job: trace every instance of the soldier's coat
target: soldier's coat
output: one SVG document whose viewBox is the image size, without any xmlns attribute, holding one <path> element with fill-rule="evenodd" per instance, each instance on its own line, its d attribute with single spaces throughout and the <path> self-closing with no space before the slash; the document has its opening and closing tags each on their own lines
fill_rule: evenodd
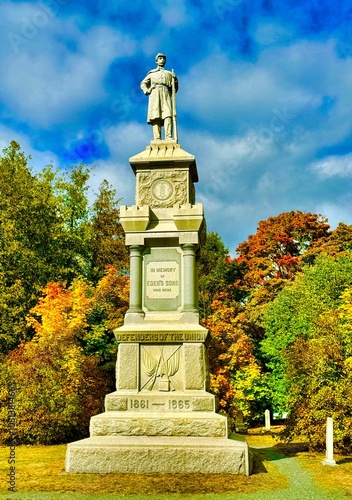
<svg viewBox="0 0 352 500">
<path fill-rule="evenodd" d="M 172 117 L 172 101 L 171 97 L 172 91 L 172 73 L 164 68 L 157 68 L 148 72 L 148 73 L 141 83 L 141 87 L 144 93 L 148 93 L 149 89 L 153 88 L 149 96 L 147 122 L 152 124 L 154 120 L 160 120 L 164 121 L 165 118 Z M 178 86 L 177 79 L 175 76 L 175 87 L 177 92 Z"/>
</svg>

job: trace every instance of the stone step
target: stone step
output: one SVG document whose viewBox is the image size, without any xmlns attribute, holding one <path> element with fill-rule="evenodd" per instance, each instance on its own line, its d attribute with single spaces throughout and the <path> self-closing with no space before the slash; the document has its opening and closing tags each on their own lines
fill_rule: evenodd
<svg viewBox="0 0 352 500">
<path fill-rule="evenodd" d="M 219 438 L 174 437 L 120 436 L 95 436 L 68 444 L 66 458 L 66 472 L 78 473 L 134 473 L 138 474 L 147 473 L 212 473 L 235 474 L 250 474 L 250 456 L 247 444 L 243 436 L 233 434 L 230 439 Z"/>
<path fill-rule="evenodd" d="M 138 393 L 138 394 L 126 391 L 116 391 L 105 396 L 105 411 L 121 411 L 148 412 L 152 411 L 161 412 L 216 412 L 218 405 L 217 397 L 205 391 L 190 391 L 186 393 L 180 391 L 164 392 L 153 392 L 148 391 Z"/>
<path fill-rule="evenodd" d="M 146 412 L 138 414 L 131 412 L 107 412 L 92 417 L 90 421 L 90 436 L 97 436 L 185 436 L 227 438 L 229 433 L 227 417 L 215 413 L 205 412 L 183 413 L 164 413 Z"/>
</svg>

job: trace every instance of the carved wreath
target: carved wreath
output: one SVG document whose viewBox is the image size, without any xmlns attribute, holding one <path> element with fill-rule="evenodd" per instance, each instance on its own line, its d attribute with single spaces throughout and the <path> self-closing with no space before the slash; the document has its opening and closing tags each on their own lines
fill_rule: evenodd
<svg viewBox="0 0 352 500">
<path fill-rule="evenodd" d="M 138 176 L 138 191 L 136 203 L 140 206 L 147 205 L 157 208 L 167 208 L 171 207 L 177 203 L 180 204 L 184 204 L 188 202 L 187 196 L 188 192 L 187 176 L 187 172 L 171 172 L 169 173 L 161 172 L 141 173 Z M 171 184 L 173 188 L 171 196 L 164 200 L 156 198 L 153 194 L 153 186 L 157 180 L 164 180 Z"/>
</svg>

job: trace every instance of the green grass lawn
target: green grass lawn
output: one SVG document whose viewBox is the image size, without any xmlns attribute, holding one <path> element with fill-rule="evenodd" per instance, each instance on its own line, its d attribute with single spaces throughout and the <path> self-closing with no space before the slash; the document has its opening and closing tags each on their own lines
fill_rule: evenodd
<svg viewBox="0 0 352 500">
<path fill-rule="evenodd" d="M 283 475 L 276 471 L 270 460 L 266 460 L 264 453 L 258 454 L 254 464 L 254 474 L 250 477 L 239 475 L 206 474 L 163 474 L 157 475 L 147 474 L 143 475 L 123 474 L 73 474 L 64 472 L 64 463 L 66 448 L 65 444 L 59 446 L 21 446 L 17 447 L 16 469 L 17 475 L 16 482 L 17 492 L 57 492 L 63 497 L 62 493 L 70 493 L 69 498 L 80 498 L 72 496 L 72 492 L 83 494 L 91 494 L 93 498 L 109 498 L 109 494 L 119 495 L 134 495 L 131 499 L 147 495 L 150 500 L 156 495 L 159 500 L 161 494 L 175 494 L 190 495 L 193 499 L 195 494 L 202 495 L 216 493 L 222 493 L 217 498 L 224 498 L 223 493 L 248 493 L 256 491 L 267 491 L 286 486 L 286 481 Z M 7 449 L 1 447 L 1 455 L 6 457 L 0 461 L 0 494 L 5 493 L 8 487 L 6 476 L 9 467 L 6 461 Z M 40 498 L 39 496 L 27 497 L 25 498 Z"/>
<path fill-rule="evenodd" d="M 342 488 L 352 495 L 352 457 L 336 457 L 340 467 L 331 468 L 321 465 L 323 455 L 307 453 L 300 443 L 286 444 L 277 442 L 274 435 L 254 431 L 248 435 L 248 442 L 252 446 L 264 448 L 254 450 L 254 468 L 252 476 L 212 474 L 163 474 L 157 475 L 147 474 L 143 475 L 123 474 L 71 474 L 64 471 L 66 445 L 52 446 L 17 446 L 16 465 L 16 493 L 8 492 L 7 475 L 9 471 L 8 457 L 10 449 L 0 446 L 0 499 L 44 500 L 64 498 L 75 500 L 93 498 L 102 500 L 123 498 L 127 496 L 129 500 L 142 499 L 154 500 L 186 498 L 210 500 L 221 500 L 242 494 L 271 492 L 289 487 L 286 476 L 275 467 L 275 462 L 287 456 L 297 456 L 301 464 L 307 470 L 318 484 L 325 488 L 336 489 Z"/>
</svg>

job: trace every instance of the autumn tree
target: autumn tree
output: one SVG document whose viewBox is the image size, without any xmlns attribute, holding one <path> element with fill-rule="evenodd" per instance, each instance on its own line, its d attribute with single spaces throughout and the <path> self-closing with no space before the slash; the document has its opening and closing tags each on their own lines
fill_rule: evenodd
<svg viewBox="0 0 352 500">
<path fill-rule="evenodd" d="M 98 283 L 94 290 L 94 299 L 91 307 L 87 315 L 88 327 L 83 331 L 81 336 L 78 340 L 80 345 L 83 349 L 84 354 L 88 356 L 93 355 L 98 359 L 99 365 L 109 376 L 113 383 L 116 362 L 117 344 L 113 330 L 122 326 L 124 317 L 129 305 L 129 277 L 116 267 L 111 265 L 106 267 L 105 274 Z"/>
<path fill-rule="evenodd" d="M 98 359 L 94 356 L 86 356 L 77 341 L 88 327 L 87 316 L 94 300 L 93 289 L 82 279 L 76 279 L 68 289 L 57 283 L 48 284 L 41 299 L 32 310 L 28 320 L 35 332 L 33 339 L 21 345 L 10 353 L 4 364 L 7 369 L 7 377 L 16 388 L 16 415 L 17 421 L 16 438 L 19 443 L 41 443 L 46 444 L 66 441 L 86 434 L 90 416 L 102 410 L 103 397 L 108 390 L 109 382 L 98 366 Z M 6 439 L 6 427 L 4 423 L 6 408 L 5 404 L 0 412 L 0 438 Z M 2 395 L 3 403 L 7 396 L 5 385 Z"/>
<path fill-rule="evenodd" d="M 255 353 L 259 362 L 265 369 L 265 362 L 262 358 L 259 343 L 263 338 L 265 333 L 262 323 L 264 313 L 268 304 L 272 302 L 283 288 L 292 280 L 301 269 L 303 264 L 302 258 L 313 245 L 329 236 L 329 226 L 325 217 L 316 214 L 291 211 L 259 222 L 256 234 L 248 236 L 248 240 L 237 246 L 238 260 L 242 260 L 247 264 L 248 268 L 241 283 L 242 287 L 249 290 L 245 308 L 247 320 L 252 326 L 252 337 L 255 342 Z"/>
<path fill-rule="evenodd" d="M 221 301 L 216 300 L 211 304 L 212 314 L 203 323 L 210 333 L 209 357 L 210 371 L 210 390 L 218 396 L 221 409 L 235 419 L 240 410 L 248 422 L 253 417 L 256 400 L 261 399 L 265 396 L 265 387 L 261 375 L 261 371 L 253 354 L 253 343 L 246 332 L 246 322 L 244 316 L 234 307 L 227 306 Z"/>
<path fill-rule="evenodd" d="M 352 225 L 348 225 L 342 222 L 341 221 L 331 233 L 316 241 L 303 256 L 302 261 L 312 264 L 317 256 L 321 254 L 327 254 L 336 257 L 341 254 L 347 254 L 351 252 L 352 248 Z"/>
<path fill-rule="evenodd" d="M 31 310 L 27 320 L 36 333 L 32 339 L 22 344 L 0 360 L 0 441 L 5 441 L 8 437 L 7 413 L 10 387 L 16 387 L 16 409 L 19 428 L 17 435 L 19 442 L 32 443 L 36 442 L 45 443 L 61 442 L 80 437 L 87 433 L 90 417 L 102 410 L 104 396 L 114 388 L 114 372 L 116 360 L 117 344 L 112 330 L 121 325 L 128 306 L 129 278 L 124 274 L 119 273 L 116 267 L 110 266 L 103 277 L 95 287 L 82 278 L 76 278 L 68 288 L 62 283 L 49 283 L 45 288 L 38 302 Z"/>
<path fill-rule="evenodd" d="M 248 240 L 240 244 L 237 248 L 237 252 L 241 258 L 247 261 L 249 268 L 245 278 L 253 289 L 271 279 L 292 279 L 300 268 L 300 258 L 313 244 L 329 235 L 329 226 L 325 217 L 316 214 L 291 211 L 259 222 L 256 234 L 249 236 Z"/>
</svg>

